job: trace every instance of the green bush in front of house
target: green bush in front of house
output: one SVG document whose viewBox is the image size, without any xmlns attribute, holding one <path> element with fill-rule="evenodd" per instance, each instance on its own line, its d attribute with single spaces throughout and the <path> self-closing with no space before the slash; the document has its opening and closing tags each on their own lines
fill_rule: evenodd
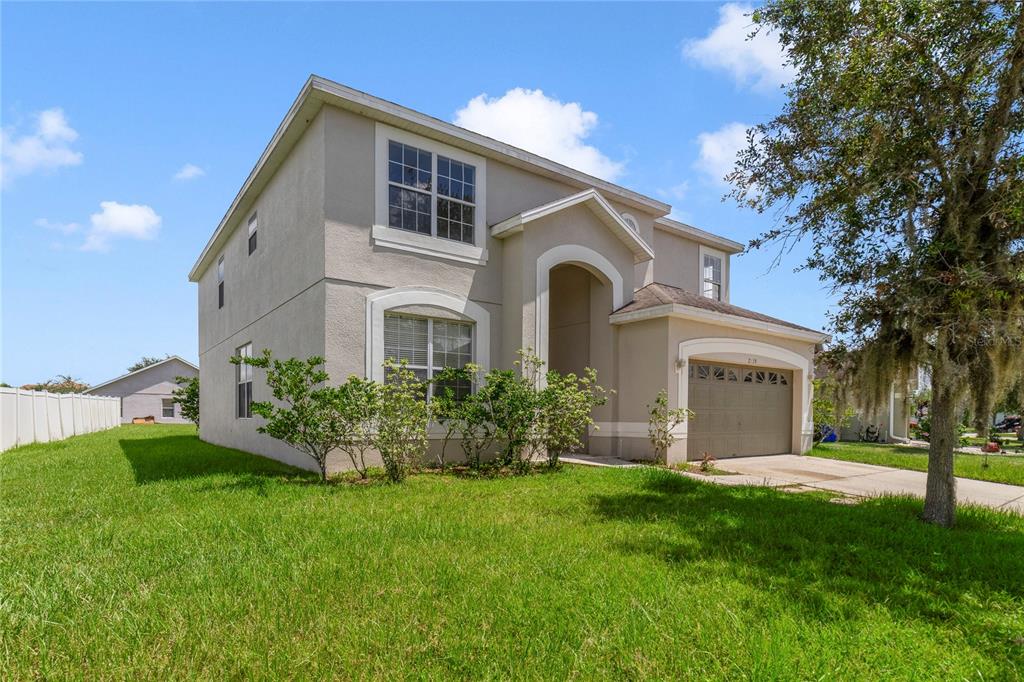
<svg viewBox="0 0 1024 682">
<path fill-rule="evenodd" d="M 447 467 L 446 451 L 452 439 L 460 442 L 469 469 L 480 470 L 487 464 L 522 474 L 532 471 L 535 461 L 542 458 L 548 468 L 557 468 L 561 456 L 581 449 L 585 432 L 593 424 L 592 409 L 605 403 L 607 391 L 597 383 L 597 372 L 589 367 L 580 375 L 551 371 L 541 374 L 543 363 L 531 350 L 521 350 L 513 369 L 493 369 L 485 373 L 476 365 L 441 371 L 433 380 L 433 396 L 428 400 L 428 383 L 422 381 L 402 362 L 386 359 L 384 383 L 352 376 L 343 384 L 332 386 L 322 358 L 277 360 L 267 348 L 259 356 L 231 358 L 234 364 L 244 363 L 265 370 L 266 382 L 275 400 L 254 402 L 251 411 L 267 421 L 257 429 L 313 458 L 323 481 L 327 481 L 327 456 L 335 449 L 346 454 L 360 478 L 367 478 L 366 454 L 372 449 L 380 453 L 387 479 L 400 483 L 415 465 L 425 460 L 428 449 L 428 428 L 432 420 L 446 430 L 437 460 L 442 471 Z"/>
</svg>

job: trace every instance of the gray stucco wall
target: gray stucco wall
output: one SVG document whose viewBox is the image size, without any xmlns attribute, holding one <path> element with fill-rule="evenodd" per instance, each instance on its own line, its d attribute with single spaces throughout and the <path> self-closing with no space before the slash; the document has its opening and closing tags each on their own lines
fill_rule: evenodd
<svg viewBox="0 0 1024 682">
<path fill-rule="evenodd" d="M 130 423 L 133 418 L 153 416 L 158 423 L 189 423 L 180 415 L 180 406 L 174 405 L 175 414 L 173 418 L 163 417 L 163 400 L 172 398 L 172 393 L 177 387 L 175 376 L 194 376 L 198 373 L 193 367 L 173 358 L 166 362 L 151 366 L 121 378 L 111 383 L 87 392 L 96 395 L 115 396 L 121 398 L 121 423 Z"/>
<path fill-rule="evenodd" d="M 200 276 L 198 289 L 201 404 L 201 438 L 213 443 L 238 448 L 306 466 L 298 454 L 288 446 L 256 432 L 256 420 L 235 418 L 236 368 L 227 361 L 241 345 L 252 342 L 254 355 L 268 347 L 279 357 L 324 355 L 324 135 L 323 116 L 317 116 L 255 201 L 252 209 L 243 214 L 221 253 L 225 256 L 225 306 L 218 309 L 216 254 L 207 270 Z M 258 246 L 254 254 L 248 254 L 247 221 L 254 210 L 258 215 Z M 257 370 L 254 380 L 254 400 L 267 399 L 265 383 Z"/>
</svg>

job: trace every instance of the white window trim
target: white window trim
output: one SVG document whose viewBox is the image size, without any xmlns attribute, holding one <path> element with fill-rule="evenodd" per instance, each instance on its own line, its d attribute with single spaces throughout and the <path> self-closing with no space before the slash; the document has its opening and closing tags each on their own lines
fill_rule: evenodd
<svg viewBox="0 0 1024 682">
<path fill-rule="evenodd" d="M 639 221 L 632 214 L 628 213 L 622 213 L 621 217 L 626 224 L 634 232 L 639 236 Z"/>
<path fill-rule="evenodd" d="M 383 363 L 385 359 L 384 336 L 384 312 L 396 308 L 415 305 L 433 306 L 456 313 L 461 319 L 473 323 L 472 341 L 473 361 L 485 371 L 490 369 L 490 313 L 480 305 L 456 294 L 439 288 L 410 286 L 393 288 L 372 293 L 367 296 L 365 331 L 366 377 L 378 381 L 384 381 Z"/>
<path fill-rule="evenodd" d="M 726 253 L 719 250 L 711 248 L 701 244 L 699 248 L 698 277 L 698 294 L 703 296 L 704 286 L 704 256 L 708 255 L 722 259 L 722 266 L 721 302 L 729 303 L 730 298 L 729 289 L 729 259 Z"/>
<path fill-rule="evenodd" d="M 484 265 L 488 260 L 486 218 L 486 158 L 377 122 L 375 126 L 375 164 L 374 175 L 375 199 L 374 222 L 371 233 L 374 245 L 476 265 Z M 474 237 L 474 245 L 457 241 L 389 227 L 388 222 L 388 140 L 404 143 L 432 153 L 432 188 L 431 195 L 432 233 L 436 233 L 437 165 L 437 154 L 473 165 L 476 170 L 476 191 Z"/>
</svg>

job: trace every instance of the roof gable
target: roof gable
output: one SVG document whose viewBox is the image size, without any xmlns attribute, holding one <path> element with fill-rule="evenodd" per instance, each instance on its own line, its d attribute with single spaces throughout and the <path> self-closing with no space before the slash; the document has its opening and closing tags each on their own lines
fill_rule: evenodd
<svg viewBox="0 0 1024 682">
<path fill-rule="evenodd" d="M 127 373 L 87 389 L 83 393 L 92 393 L 102 388 L 108 387 L 123 380 L 141 375 L 166 364 L 172 361 L 177 361 L 192 369 L 198 374 L 200 368 L 177 355 L 172 355 L 158 362 L 154 363 L 135 371 Z"/>
<path fill-rule="evenodd" d="M 578 205 L 585 205 L 618 238 L 630 249 L 638 262 L 655 258 L 653 250 L 622 218 L 602 196 L 597 190 L 591 188 L 569 196 L 541 205 L 518 214 L 496 224 L 491 227 L 491 235 L 499 239 L 522 231 L 526 224 Z"/>
</svg>

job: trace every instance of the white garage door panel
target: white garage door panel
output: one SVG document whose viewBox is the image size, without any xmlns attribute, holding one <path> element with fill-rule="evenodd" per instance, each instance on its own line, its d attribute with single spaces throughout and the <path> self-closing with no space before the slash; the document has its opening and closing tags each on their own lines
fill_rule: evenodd
<svg viewBox="0 0 1024 682">
<path fill-rule="evenodd" d="M 792 371 L 760 369 L 691 360 L 688 369 L 688 405 L 695 415 L 688 425 L 688 451 L 690 459 L 698 459 L 706 452 L 717 458 L 740 456 L 790 453 L 792 440 Z"/>
</svg>

